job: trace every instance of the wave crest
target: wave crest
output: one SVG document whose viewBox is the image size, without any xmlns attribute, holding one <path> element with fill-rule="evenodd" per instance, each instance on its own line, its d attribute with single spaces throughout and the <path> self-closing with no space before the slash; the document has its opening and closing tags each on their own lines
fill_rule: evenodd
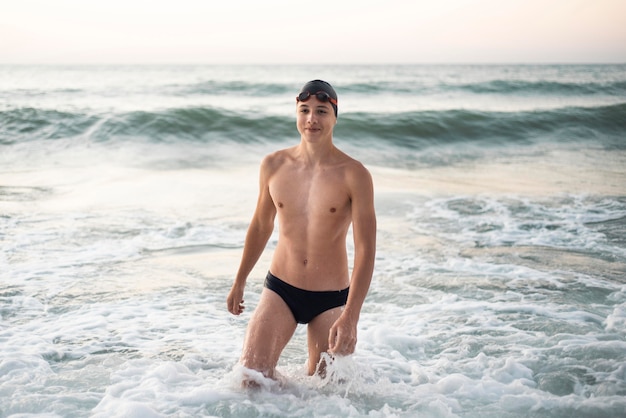
<svg viewBox="0 0 626 418">
<path fill-rule="evenodd" d="M 396 147 L 414 149 L 440 144 L 463 143 L 500 144 L 534 142 L 543 140 L 576 141 L 594 141 L 609 147 L 624 148 L 623 137 L 626 130 L 626 103 L 597 107 L 568 107 L 554 110 L 515 112 L 495 112 L 467 110 L 422 111 L 383 114 L 363 113 L 343 113 L 335 130 L 335 137 L 351 142 L 374 141 Z M 99 142 L 133 141 L 162 142 L 192 141 L 201 142 L 227 141 L 244 144 L 288 140 L 298 136 L 292 116 L 250 115 L 216 108 L 190 107 L 169 109 L 155 112 L 140 111 L 112 114 L 93 114 L 65 112 L 30 108 L 16 109 L 0 112 L 0 117 L 4 122 L 0 127 L 0 144 L 7 145 L 19 142 L 79 137 L 84 140 Z"/>
</svg>

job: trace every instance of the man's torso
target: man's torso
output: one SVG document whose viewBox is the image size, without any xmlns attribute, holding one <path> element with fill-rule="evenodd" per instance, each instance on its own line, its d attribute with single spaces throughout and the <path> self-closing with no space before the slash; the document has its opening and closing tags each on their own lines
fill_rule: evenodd
<svg viewBox="0 0 626 418">
<path fill-rule="evenodd" d="M 311 290 L 339 290 L 348 286 L 348 264 L 346 248 L 346 236 L 351 220 L 351 199 L 346 177 L 353 160 L 343 154 L 329 164 L 315 167 L 306 167 L 286 151 L 277 157 L 278 161 L 269 181 L 269 191 L 277 211 L 279 238 L 273 257 L 271 269 L 272 273 L 296 287 Z"/>
</svg>

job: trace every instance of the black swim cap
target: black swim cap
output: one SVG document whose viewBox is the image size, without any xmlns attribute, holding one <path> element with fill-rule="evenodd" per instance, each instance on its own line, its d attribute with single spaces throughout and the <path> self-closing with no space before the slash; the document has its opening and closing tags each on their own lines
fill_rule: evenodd
<svg viewBox="0 0 626 418">
<path fill-rule="evenodd" d="M 337 95 L 333 87 L 329 83 L 322 80 L 314 80 L 306 83 L 301 89 L 300 93 L 307 92 L 313 95 L 319 91 L 323 91 L 327 93 L 332 99 L 338 100 Z M 333 108 L 336 117 L 338 113 L 337 105 L 329 102 Z"/>
</svg>

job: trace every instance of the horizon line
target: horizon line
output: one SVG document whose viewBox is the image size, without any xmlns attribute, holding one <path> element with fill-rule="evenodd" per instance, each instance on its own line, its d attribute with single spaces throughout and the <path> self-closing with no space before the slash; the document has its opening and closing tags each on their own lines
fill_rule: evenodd
<svg viewBox="0 0 626 418">
<path fill-rule="evenodd" d="M 428 66 L 462 65 L 469 66 L 494 65 L 527 65 L 531 66 L 570 65 L 626 65 L 626 60 L 622 61 L 513 61 L 491 61 L 477 62 L 467 61 L 397 62 L 343 62 L 339 63 L 323 62 L 317 63 L 255 62 L 246 63 L 244 62 L 170 62 L 166 61 L 152 62 L 49 62 L 0 62 L 0 66 L 155 66 L 159 65 L 174 66 L 292 66 L 296 67 L 311 66 L 317 67 L 322 66 L 415 66 L 423 65 Z"/>
</svg>

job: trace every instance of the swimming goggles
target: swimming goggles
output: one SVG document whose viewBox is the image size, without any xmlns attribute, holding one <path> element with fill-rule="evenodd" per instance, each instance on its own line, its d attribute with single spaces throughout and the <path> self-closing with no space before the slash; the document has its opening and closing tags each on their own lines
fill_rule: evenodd
<svg viewBox="0 0 626 418">
<path fill-rule="evenodd" d="M 337 105 L 338 101 L 330 96 L 327 92 L 323 91 L 319 91 L 313 95 L 320 101 L 323 102 L 329 102 L 332 104 Z M 310 92 L 306 91 L 300 93 L 296 98 L 297 102 L 305 102 L 311 98 L 312 94 Z"/>
</svg>

